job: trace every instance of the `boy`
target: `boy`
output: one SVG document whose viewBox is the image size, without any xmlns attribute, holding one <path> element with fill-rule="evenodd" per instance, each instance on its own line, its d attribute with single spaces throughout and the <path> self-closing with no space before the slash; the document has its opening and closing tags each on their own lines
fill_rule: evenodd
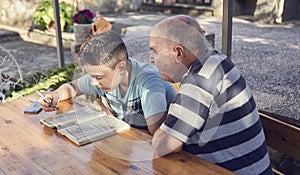
<svg viewBox="0 0 300 175">
<path fill-rule="evenodd" d="M 82 94 L 95 94 L 100 95 L 105 98 L 108 104 L 118 118 L 125 121 L 135 128 L 148 130 L 152 136 L 155 131 L 161 124 L 165 118 L 168 107 L 172 99 L 175 97 L 176 93 L 171 84 L 162 80 L 159 72 L 156 67 L 150 64 L 141 63 L 134 59 L 128 58 L 127 49 L 121 37 L 110 31 L 95 35 L 82 46 L 79 55 L 79 64 L 86 74 L 71 82 L 63 84 L 56 90 L 45 95 L 55 106 L 61 100 L 69 99 Z M 39 102 L 42 108 L 46 111 L 52 111 L 52 108 L 40 98 Z M 100 101 L 97 102 L 104 110 L 108 111 Z"/>
</svg>

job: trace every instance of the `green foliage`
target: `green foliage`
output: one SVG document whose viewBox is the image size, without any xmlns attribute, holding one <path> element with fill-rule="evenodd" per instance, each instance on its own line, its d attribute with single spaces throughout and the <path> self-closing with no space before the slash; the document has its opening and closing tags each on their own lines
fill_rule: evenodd
<svg viewBox="0 0 300 175">
<path fill-rule="evenodd" d="M 52 0 L 42 0 L 40 5 L 38 6 L 33 15 L 33 19 L 38 28 L 43 30 L 45 29 L 49 29 L 50 25 L 53 24 L 54 24 L 54 9 L 52 4 Z M 71 5 L 64 2 L 60 2 L 59 4 L 60 14 L 60 18 L 61 28 L 64 29 L 67 27 L 72 26 L 73 24 L 73 17 L 76 12 L 76 11 Z"/>
<path fill-rule="evenodd" d="M 50 69 L 44 74 L 39 72 L 33 73 L 33 75 L 27 78 L 23 81 L 16 84 L 10 86 L 9 90 L 5 90 L 4 94 L 6 95 L 6 99 L 4 100 L 9 101 L 15 99 L 21 96 L 24 96 L 29 95 L 35 93 L 35 90 L 41 90 L 56 89 L 62 84 L 73 80 L 75 74 L 79 72 L 81 72 L 81 70 L 78 66 L 74 64 L 70 64 L 64 68 L 60 68 Z"/>
</svg>

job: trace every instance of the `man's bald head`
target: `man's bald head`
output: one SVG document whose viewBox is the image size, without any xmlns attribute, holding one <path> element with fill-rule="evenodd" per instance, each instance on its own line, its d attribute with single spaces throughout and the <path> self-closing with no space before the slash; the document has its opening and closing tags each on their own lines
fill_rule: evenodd
<svg viewBox="0 0 300 175">
<path fill-rule="evenodd" d="M 199 56 L 199 53 L 204 52 L 204 51 L 208 46 L 209 48 L 209 44 L 204 35 L 205 32 L 204 32 L 197 21 L 193 18 L 189 16 L 185 15 L 174 15 L 176 16 L 169 17 L 156 24 L 153 28 L 150 34 L 150 37 L 158 37 L 163 39 L 168 40 L 169 44 L 179 44 L 181 45 L 190 52 L 194 54 L 195 56 Z"/>
<path fill-rule="evenodd" d="M 184 22 L 189 25 L 193 27 L 197 30 L 202 34 L 206 33 L 205 32 L 200 26 L 198 22 L 193 18 L 189 16 L 185 15 L 177 15 L 172 18 L 182 21 L 183 22 Z"/>
</svg>

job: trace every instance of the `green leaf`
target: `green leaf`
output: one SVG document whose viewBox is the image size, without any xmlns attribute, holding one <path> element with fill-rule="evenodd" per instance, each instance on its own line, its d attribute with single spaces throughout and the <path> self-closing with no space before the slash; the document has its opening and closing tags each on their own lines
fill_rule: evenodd
<svg viewBox="0 0 300 175">
<path fill-rule="evenodd" d="M 51 19 L 52 20 L 54 21 L 54 10 L 52 6 L 48 8 L 46 12 L 46 13 Z"/>
<path fill-rule="evenodd" d="M 60 18 L 61 29 L 65 29 L 64 28 L 66 24 L 66 22 L 65 18 Z"/>
</svg>

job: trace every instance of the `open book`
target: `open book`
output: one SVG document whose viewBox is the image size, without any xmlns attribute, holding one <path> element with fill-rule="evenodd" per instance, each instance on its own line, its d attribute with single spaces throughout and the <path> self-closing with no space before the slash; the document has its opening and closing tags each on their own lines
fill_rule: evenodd
<svg viewBox="0 0 300 175">
<path fill-rule="evenodd" d="M 64 113 L 51 116 L 45 119 L 41 119 L 40 122 L 45 125 L 52 128 L 56 128 L 60 134 L 65 136 L 76 144 L 80 146 L 103 138 L 109 136 L 116 134 L 116 133 L 124 131 L 130 128 L 129 124 L 112 116 L 108 115 L 103 111 L 95 111 L 87 107 L 81 107 L 74 110 Z"/>
</svg>

